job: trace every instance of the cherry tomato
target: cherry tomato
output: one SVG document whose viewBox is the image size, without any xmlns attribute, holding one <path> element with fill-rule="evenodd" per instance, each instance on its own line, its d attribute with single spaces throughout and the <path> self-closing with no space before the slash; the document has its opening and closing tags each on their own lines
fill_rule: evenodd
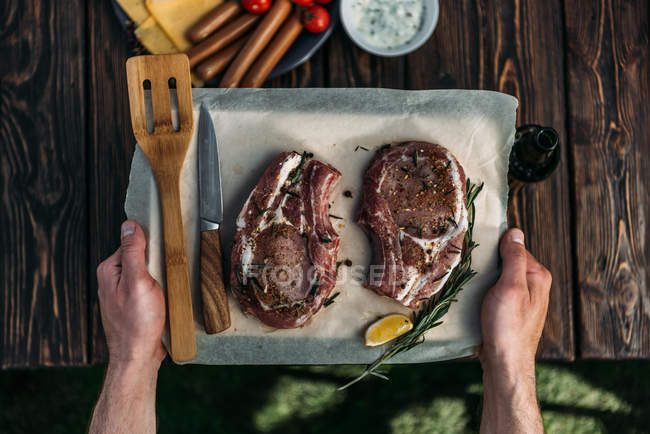
<svg viewBox="0 0 650 434">
<path fill-rule="evenodd" d="M 305 14 L 304 19 L 305 28 L 311 32 L 315 33 L 319 33 L 327 29 L 330 23 L 330 19 L 328 11 L 324 7 L 317 5 L 315 5 L 308 8 Z"/>
<path fill-rule="evenodd" d="M 317 2 L 315 3 L 323 4 L 327 4 L 331 2 L 333 0 L 314 0 Z"/>
<path fill-rule="evenodd" d="M 262 14 L 268 11 L 271 5 L 272 0 L 241 0 L 241 4 L 244 9 L 251 13 L 256 14 Z"/>
<path fill-rule="evenodd" d="M 300 6 L 310 6 L 314 4 L 314 1 L 312 0 L 292 0 L 292 2 Z"/>
</svg>

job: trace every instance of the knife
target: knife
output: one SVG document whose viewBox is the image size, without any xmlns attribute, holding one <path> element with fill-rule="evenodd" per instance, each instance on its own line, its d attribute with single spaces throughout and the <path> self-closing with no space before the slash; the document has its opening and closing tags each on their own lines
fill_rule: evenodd
<svg viewBox="0 0 650 434">
<path fill-rule="evenodd" d="M 211 115 L 204 105 L 201 105 L 198 127 L 198 142 L 200 238 L 200 284 L 203 306 L 203 314 L 206 332 L 210 334 L 218 333 L 229 328 L 231 324 L 227 297 L 224 284 L 224 273 L 223 260 L 220 237 L 220 228 L 223 218 L 223 208 L 218 146 Z"/>
</svg>

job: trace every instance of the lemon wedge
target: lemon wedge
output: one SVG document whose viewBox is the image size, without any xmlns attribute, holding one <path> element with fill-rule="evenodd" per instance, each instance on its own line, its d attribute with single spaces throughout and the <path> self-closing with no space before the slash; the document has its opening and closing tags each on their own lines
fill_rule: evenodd
<svg viewBox="0 0 650 434">
<path fill-rule="evenodd" d="M 413 328 L 413 324 L 410 318 L 401 314 L 391 314 L 380 319 L 371 324 L 366 330 L 365 335 L 365 346 L 378 346 L 390 341 L 400 336 L 409 331 Z"/>
</svg>

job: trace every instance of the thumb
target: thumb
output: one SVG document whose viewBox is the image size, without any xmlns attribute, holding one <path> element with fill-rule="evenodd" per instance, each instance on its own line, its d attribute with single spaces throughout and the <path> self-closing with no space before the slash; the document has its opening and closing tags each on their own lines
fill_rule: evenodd
<svg viewBox="0 0 650 434">
<path fill-rule="evenodd" d="M 527 252 L 524 243 L 524 234 L 519 228 L 512 228 L 506 232 L 502 238 L 500 245 L 500 252 L 502 260 L 502 273 L 499 282 L 507 287 L 522 287 L 527 288 L 526 284 Z"/>
<path fill-rule="evenodd" d="M 146 245 L 146 241 L 143 230 L 138 223 L 132 220 L 127 220 L 122 224 L 121 231 L 121 258 L 122 272 L 126 282 L 132 282 L 134 278 L 144 271 L 146 272 L 145 251 Z"/>
</svg>

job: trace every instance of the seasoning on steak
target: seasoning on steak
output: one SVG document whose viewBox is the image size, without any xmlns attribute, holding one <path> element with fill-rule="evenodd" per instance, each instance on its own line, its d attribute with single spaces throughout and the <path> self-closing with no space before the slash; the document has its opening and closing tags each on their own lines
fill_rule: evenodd
<svg viewBox="0 0 650 434">
<path fill-rule="evenodd" d="M 468 225 L 465 197 L 465 172 L 454 156 L 442 146 L 424 142 L 406 142 L 395 146 L 382 148 L 377 152 L 364 176 L 361 206 L 357 216 L 357 222 L 364 230 L 370 239 L 373 247 L 373 256 L 365 286 L 381 295 L 388 296 L 413 309 L 421 302 L 439 291 L 447 280 L 452 269 L 459 263 L 464 236 Z"/>
<path fill-rule="evenodd" d="M 336 258 L 339 245 L 339 237 L 332 226 L 328 214 L 328 197 L 341 176 L 335 168 L 311 158 L 305 153 L 286 152 L 279 155 L 269 166 L 247 200 L 237 219 L 237 228 L 231 260 L 231 289 L 244 311 L 256 316 L 267 325 L 278 328 L 294 328 L 302 325 L 318 311 L 336 284 Z"/>
</svg>

